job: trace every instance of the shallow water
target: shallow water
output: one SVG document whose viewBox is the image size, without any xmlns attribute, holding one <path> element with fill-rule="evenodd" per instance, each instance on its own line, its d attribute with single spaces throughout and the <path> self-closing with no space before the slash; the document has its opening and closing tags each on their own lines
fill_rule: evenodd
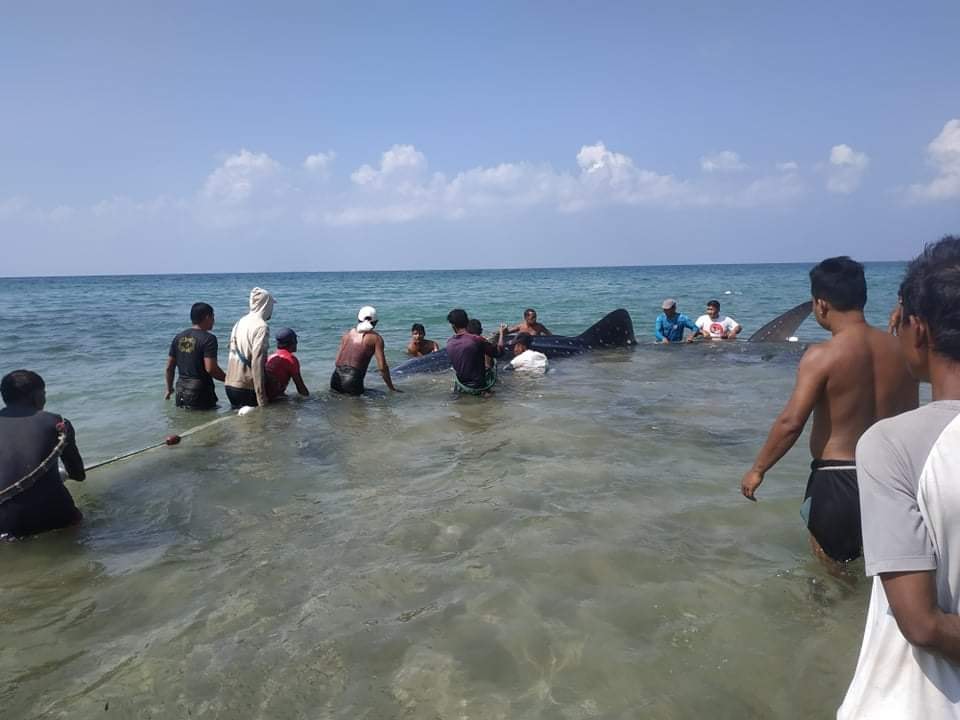
<svg viewBox="0 0 960 720">
<path fill-rule="evenodd" d="M 256 282 L 276 292 L 280 302 L 272 325 L 297 328 L 305 378 L 315 395 L 219 423 L 168 447 L 92 472 L 85 484 L 69 483 L 88 521 L 80 528 L 0 546 L 4 579 L 0 591 L 0 705 L 3 717 L 500 718 L 729 718 L 832 717 L 854 669 L 869 587 L 857 562 L 843 578 L 830 577 L 810 557 L 798 511 L 807 472 L 806 448 L 799 446 L 768 476 L 756 505 L 740 498 L 737 485 L 789 391 L 802 346 L 754 348 L 745 343 L 656 348 L 645 343 L 659 299 L 670 294 L 692 315 L 714 294 L 749 332 L 806 296 L 803 266 L 716 267 L 496 272 L 0 280 L 0 302 L 11 309 L 0 334 L 4 370 L 30 366 L 48 379 L 49 408 L 73 419 L 87 463 L 147 444 L 215 416 L 178 411 L 162 401 L 162 368 L 167 345 L 193 299 L 208 299 L 217 308 L 222 363 L 229 326 L 242 312 L 247 290 Z M 325 391 L 337 334 L 364 302 L 376 304 L 394 365 L 411 321 L 420 320 L 442 341 L 442 318 L 453 305 L 463 305 L 492 328 L 532 303 L 553 331 L 575 334 L 616 306 L 630 309 L 642 346 L 556 361 L 545 378 L 505 377 L 491 399 L 454 398 L 446 374 L 403 379 L 404 394 L 342 399 Z M 883 320 L 902 267 L 870 266 L 872 320 Z M 823 337 L 810 323 L 799 332 L 804 341 Z"/>
</svg>

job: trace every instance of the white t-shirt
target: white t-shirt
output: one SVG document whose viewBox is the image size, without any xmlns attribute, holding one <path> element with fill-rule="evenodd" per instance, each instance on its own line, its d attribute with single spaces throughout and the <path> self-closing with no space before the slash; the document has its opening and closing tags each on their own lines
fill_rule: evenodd
<svg viewBox="0 0 960 720">
<path fill-rule="evenodd" d="M 956 482 L 960 463 L 960 401 L 940 401 L 878 423 L 865 433 L 857 445 L 857 468 L 861 505 L 865 569 L 874 579 L 862 644 L 855 673 L 837 717 L 841 720 L 887 720 L 960 718 L 960 668 L 940 655 L 911 645 L 900 631 L 881 582 L 880 573 L 935 571 L 938 607 L 946 613 L 957 614 L 960 609 L 960 483 Z"/>
<path fill-rule="evenodd" d="M 715 320 L 711 319 L 709 315 L 705 314 L 698 318 L 695 324 L 701 331 L 704 335 L 708 335 L 712 338 L 722 338 L 724 334 L 732 331 L 736 328 L 738 324 L 735 320 L 728 316 Z"/>
<path fill-rule="evenodd" d="M 548 360 L 546 355 L 537 351 L 528 349 L 512 359 L 510 364 L 515 370 L 538 373 L 542 373 L 546 372 L 548 364 Z"/>
</svg>

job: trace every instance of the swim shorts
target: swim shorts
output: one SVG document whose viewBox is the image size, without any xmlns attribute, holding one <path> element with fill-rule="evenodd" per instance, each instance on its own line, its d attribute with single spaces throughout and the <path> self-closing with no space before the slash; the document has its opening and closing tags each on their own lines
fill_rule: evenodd
<svg viewBox="0 0 960 720">
<path fill-rule="evenodd" d="M 475 387 L 463 384 L 455 375 L 453 388 L 454 392 L 478 396 L 483 394 L 492 390 L 497 381 L 497 373 L 496 366 L 495 365 L 485 370 L 482 387 Z"/>
<path fill-rule="evenodd" d="M 330 384 L 331 389 L 337 392 L 349 395 L 356 396 L 363 394 L 364 390 L 364 380 L 366 371 L 350 366 L 342 365 L 336 367 L 332 374 Z"/>
<path fill-rule="evenodd" d="M 235 409 L 246 406 L 258 407 L 258 402 L 256 392 L 250 389 L 238 388 L 229 386 L 225 386 L 226 395 L 231 404 L 231 408 Z"/>
<path fill-rule="evenodd" d="M 176 387 L 175 400 L 176 406 L 199 410 L 213 409 L 217 404 L 217 396 L 211 385 L 202 380 L 189 378 L 179 378 Z"/>
<path fill-rule="evenodd" d="M 812 464 L 801 513 L 810 532 L 828 556 L 839 563 L 857 559 L 862 553 L 862 536 L 858 485 L 854 461 L 814 460 Z"/>
</svg>

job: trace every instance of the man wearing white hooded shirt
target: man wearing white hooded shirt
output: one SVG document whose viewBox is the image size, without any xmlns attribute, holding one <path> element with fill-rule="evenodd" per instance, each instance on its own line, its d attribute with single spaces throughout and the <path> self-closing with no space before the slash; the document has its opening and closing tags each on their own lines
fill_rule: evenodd
<svg viewBox="0 0 960 720">
<path fill-rule="evenodd" d="M 246 406 L 265 406 L 268 402 L 265 367 L 268 355 L 269 337 L 269 327 L 267 322 L 271 317 L 275 301 L 270 293 L 258 287 L 251 289 L 249 304 L 250 312 L 238 321 L 232 328 L 229 343 L 229 352 L 225 383 L 226 394 L 234 408 Z"/>
</svg>

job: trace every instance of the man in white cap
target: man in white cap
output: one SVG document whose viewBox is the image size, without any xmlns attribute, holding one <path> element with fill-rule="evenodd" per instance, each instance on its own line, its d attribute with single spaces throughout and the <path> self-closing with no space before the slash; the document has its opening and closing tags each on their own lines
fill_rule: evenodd
<svg viewBox="0 0 960 720">
<path fill-rule="evenodd" d="M 377 365 L 385 383 L 391 391 L 402 392 L 393 385 L 385 356 L 383 339 L 374 329 L 377 323 L 377 312 L 373 306 L 363 306 L 358 313 L 358 324 L 343 335 L 335 362 L 335 366 L 330 383 L 331 389 L 340 393 L 351 395 L 361 395 L 364 391 L 364 380 L 371 358 L 376 357 Z"/>
<path fill-rule="evenodd" d="M 686 340 L 691 343 L 695 337 L 702 335 L 701 331 L 687 315 L 677 312 L 677 301 L 669 297 L 662 302 L 662 313 L 657 317 L 655 325 L 655 335 L 657 342 L 667 344 L 683 341 L 684 327 L 694 332 Z"/>
</svg>

